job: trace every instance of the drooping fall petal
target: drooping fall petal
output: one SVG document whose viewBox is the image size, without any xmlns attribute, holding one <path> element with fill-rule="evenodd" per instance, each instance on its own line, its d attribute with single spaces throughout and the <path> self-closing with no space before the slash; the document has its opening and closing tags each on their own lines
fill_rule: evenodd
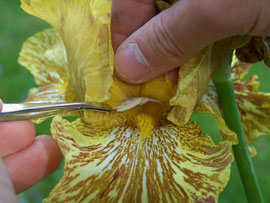
<svg viewBox="0 0 270 203">
<path fill-rule="evenodd" d="M 77 98 L 80 101 L 97 102 L 102 102 L 110 98 L 109 89 L 113 80 L 112 76 L 113 70 L 113 52 L 110 39 L 110 21 L 111 1 L 107 0 L 92 1 L 80 0 L 62 0 L 58 1 L 50 0 L 46 1 L 40 0 L 21 0 L 23 9 L 27 12 L 44 20 L 51 24 L 59 33 L 63 41 L 66 50 L 68 70 L 68 84 L 67 91 L 72 91 L 71 94 L 75 93 Z"/>
<path fill-rule="evenodd" d="M 123 126 L 115 127 L 106 131 L 101 131 L 91 127 L 91 124 L 86 124 L 79 120 L 71 123 L 59 117 L 55 117 L 52 124 L 52 134 L 60 146 L 65 157 L 65 167 L 63 177 L 55 188 L 44 202 L 65 202 L 69 201 L 78 202 L 115 202 L 119 201 L 126 202 L 164 202 L 216 202 L 219 194 L 223 189 L 229 179 L 230 173 L 230 164 L 233 159 L 230 142 L 225 141 L 215 145 L 207 135 L 202 135 L 201 130 L 195 123 L 191 121 L 183 127 L 179 128 L 172 125 L 168 125 L 156 128 L 152 136 L 145 138 L 140 136 L 136 128 Z"/>
<path fill-rule="evenodd" d="M 252 142 L 256 138 L 261 135 L 266 135 L 270 134 L 270 93 L 258 92 L 255 91 L 259 86 L 258 76 L 252 76 L 246 80 L 243 80 L 243 78 L 251 67 L 253 65 L 246 63 L 242 63 L 238 61 L 235 61 L 232 70 L 232 77 L 238 106 L 241 114 L 241 118 L 243 126 L 247 139 L 248 143 Z"/>
</svg>

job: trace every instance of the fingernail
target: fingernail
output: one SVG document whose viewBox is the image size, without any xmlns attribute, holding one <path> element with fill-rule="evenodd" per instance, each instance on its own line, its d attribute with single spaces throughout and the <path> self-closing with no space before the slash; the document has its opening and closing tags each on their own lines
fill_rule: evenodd
<svg viewBox="0 0 270 203">
<path fill-rule="evenodd" d="M 147 73 L 152 72 L 151 67 L 150 65 L 141 51 L 137 43 L 134 42 L 119 48 L 116 53 L 115 58 L 115 62 L 116 70 L 122 79 L 135 83 L 137 83 L 142 82 Z"/>
</svg>

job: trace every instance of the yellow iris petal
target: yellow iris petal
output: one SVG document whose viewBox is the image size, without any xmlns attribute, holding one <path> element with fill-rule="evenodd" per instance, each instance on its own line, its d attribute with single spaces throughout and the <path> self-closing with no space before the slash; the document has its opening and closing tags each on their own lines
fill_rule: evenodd
<svg viewBox="0 0 270 203">
<path fill-rule="evenodd" d="M 180 68 L 179 73 L 179 81 L 176 93 L 174 97 L 170 101 L 170 106 L 174 106 L 171 112 L 169 114 L 167 119 L 177 125 L 183 125 L 188 122 L 193 111 L 194 107 L 203 94 L 209 82 L 211 74 L 211 64 L 210 66 L 211 61 L 208 54 L 209 49 L 205 49 L 191 59 Z"/>
<path fill-rule="evenodd" d="M 219 107 L 218 98 L 216 91 L 214 86 L 209 86 L 206 91 L 206 92 L 196 106 L 194 110 L 194 112 L 201 113 L 207 113 L 211 115 L 215 121 L 221 133 L 223 140 L 228 140 L 232 142 L 232 144 L 237 144 L 238 142 L 237 136 L 236 133 L 229 129 L 222 116 L 222 114 Z"/>
<path fill-rule="evenodd" d="M 216 202 L 219 194 L 223 189 L 229 179 L 230 173 L 230 165 L 233 159 L 231 148 L 231 143 L 226 141 L 215 145 L 207 135 L 202 135 L 201 130 L 195 123 L 191 121 L 183 127 L 179 128 L 172 125 L 161 126 L 153 130 L 154 136 L 146 138 L 140 137 L 137 130 L 133 128 L 124 126 L 115 127 L 106 131 L 100 131 L 89 124 L 85 124 L 78 120 L 72 123 L 59 117 L 55 117 L 52 124 L 52 135 L 57 141 L 65 157 L 65 168 L 63 177 L 44 202 L 147 202 L 191 202 Z"/>
<path fill-rule="evenodd" d="M 54 29 L 48 29 L 36 34 L 28 39 L 23 45 L 18 61 L 21 65 L 26 67 L 33 75 L 37 85 L 42 86 L 49 85 L 53 83 L 59 84 L 64 83 L 64 81 L 67 77 L 67 61 L 65 48 L 60 36 Z"/>
<path fill-rule="evenodd" d="M 66 86 L 65 80 L 67 72 L 66 55 L 64 46 L 62 41 L 60 37 L 54 29 L 48 29 L 44 31 L 36 34 L 28 39 L 23 45 L 18 61 L 22 66 L 24 66 L 33 74 L 35 81 L 40 87 L 36 88 L 32 88 L 29 92 L 28 98 L 24 102 L 36 102 L 36 101 L 44 103 L 53 102 L 65 102 L 64 94 Z M 35 122 L 40 123 L 45 119 L 39 119 Z"/>
<path fill-rule="evenodd" d="M 248 42 L 249 38 L 248 36 L 234 36 L 215 42 L 214 44 L 203 50 L 184 64 L 183 64 L 179 70 L 179 80 L 176 94 L 170 101 L 171 106 L 174 106 L 171 112 L 169 113 L 168 118 L 170 121 L 177 125 L 182 125 L 186 123 L 189 119 L 193 111 L 195 106 L 200 100 L 206 89 L 209 84 L 212 75 L 218 66 L 224 58 L 236 48 L 242 46 Z"/>
<path fill-rule="evenodd" d="M 40 0 L 21 0 L 23 9 L 27 12 L 44 20 L 51 24 L 59 33 L 64 43 L 66 51 L 68 66 L 68 74 L 69 78 L 67 90 L 75 90 L 70 94 L 75 94 L 79 101 L 102 102 L 110 98 L 109 89 L 113 80 L 112 76 L 113 70 L 113 63 L 112 59 L 113 52 L 110 39 L 110 19 L 111 1 L 107 0 L 92 1 L 80 0 L 62 0 L 58 1 L 50 0 L 46 1 Z"/>
<path fill-rule="evenodd" d="M 246 80 L 247 81 L 241 80 L 248 71 L 251 68 L 252 64 L 244 63 L 238 62 L 240 61 L 235 61 L 232 70 L 232 77 L 238 106 L 241 114 L 241 118 L 248 143 L 252 142 L 256 138 L 261 135 L 266 135 L 270 134 L 270 93 L 257 92 L 253 91 L 259 86 L 259 82 L 257 76 L 253 76 Z"/>
<path fill-rule="evenodd" d="M 61 102 L 65 102 L 65 94 L 67 83 L 67 61 L 65 49 L 64 45 L 62 40 L 58 33 L 53 29 L 48 29 L 36 34 L 28 39 L 23 45 L 18 61 L 22 66 L 24 66 L 33 74 L 35 81 L 40 87 L 36 88 L 32 88 L 29 92 L 28 98 L 24 101 L 27 102 L 56 103 Z M 44 121 L 44 118 L 40 118 L 35 121 L 37 123 Z"/>
</svg>

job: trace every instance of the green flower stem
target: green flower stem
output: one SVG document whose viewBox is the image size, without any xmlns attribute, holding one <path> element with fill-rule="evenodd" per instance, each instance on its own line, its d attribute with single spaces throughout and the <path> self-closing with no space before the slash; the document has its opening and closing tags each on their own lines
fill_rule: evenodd
<svg viewBox="0 0 270 203">
<path fill-rule="evenodd" d="M 246 140 L 244 132 L 242 127 L 239 110 L 238 109 L 234 93 L 234 89 L 231 77 L 231 67 L 232 53 L 225 58 L 220 66 L 214 75 L 213 80 L 216 87 L 224 117 L 225 120 L 229 128 L 237 134 L 239 143 L 233 146 L 233 150 L 235 158 L 238 168 L 248 201 L 252 203 L 260 203 L 264 202 L 261 191 L 259 187 L 258 183 L 252 162 L 250 157 Z"/>
</svg>

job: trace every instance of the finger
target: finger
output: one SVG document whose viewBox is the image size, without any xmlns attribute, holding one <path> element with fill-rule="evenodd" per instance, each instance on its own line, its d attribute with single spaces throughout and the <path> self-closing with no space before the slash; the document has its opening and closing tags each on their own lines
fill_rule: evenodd
<svg viewBox="0 0 270 203">
<path fill-rule="evenodd" d="M 0 156 L 3 157 L 12 154 L 21 150 L 25 148 L 33 143 L 35 138 L 35 128 L 32 122 L 30 121 L 12 121 L 7 122 L 0 122 Z"/>
<path fill-rule="evenodd" d="M 112 12 L 111 23 L 112 41 L 113 47 L 115 51 L 121 43 L 132 33 L 136 30 L 143 25 L 151 18 L 156 14 L 156 8 L 153 0 L 124 0 L 126 1 L 120 0 L 113 0 L 112 3 Z"/>
<path fill-rule="evenodd" d="M 35 136 L 35 128 L 32 122 L 28 121 L 14 121 L 12 122 L 0 122 L 0 156 L 3 157 L 21 150 L 32 144 L 34 140 Z M 0 113 L 2 109 L 2 102 L 0 99 Z"/>
<path fill-rule="evenodd" d="M 259 33 L 262 28 L 252 29 L 257 21 L 260 9 L 261 3 L 267 1 L 223 0 L 218 1 L 212 0 L 203 1 L 197 0 L 181 0 L 173 6 L 157 15 L 149 21 L 142 27 L 132 34 L 118 49 L 115 58 L 116 68 L 120 77 L 127 82 L 136 84 L 143 83 L 152 79 L 181 65 L 198 52 L 209 44 L 217 40 L 222 39 L 228 36 L 251 33 Z M 269 15 L 267 22 L 270 21 Z M 230 15 L 227 14 L 230 10 Z M 255 15 L 250 15 L 251 12 Z"/>
<path fill-rule="evenodd" d="M 58 168 L 61 162 L 62 158 L 61 152 L 56 142 L 49 136 L 37 136 L 33 144 L 27 148 L 21 151 L 6 157 L 3 160 L 7 168 L 13 183 L 15 187 L 16 193 L 19 193 L 27 189 L 50 174 Z"/>
</svg>

